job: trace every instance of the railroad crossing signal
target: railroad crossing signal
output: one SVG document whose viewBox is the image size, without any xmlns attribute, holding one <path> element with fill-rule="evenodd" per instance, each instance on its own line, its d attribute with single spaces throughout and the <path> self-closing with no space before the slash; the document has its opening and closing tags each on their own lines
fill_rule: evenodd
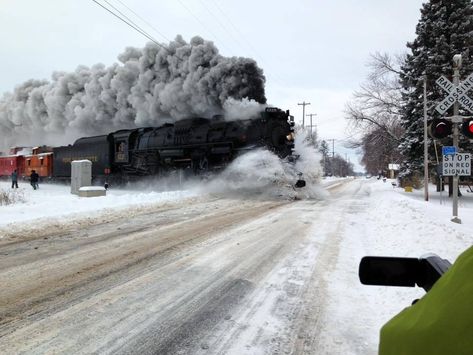
<svg viewBox="0 0 473 355">
<path fill-rule="evenodd" d="M 437 85 L 438 85 L 449 94 L 445 99 L 436 106 L 436 110 L 441 114 L 444 114 L 454 103 L 458 101 L 464 108 L 473 113 L 473 100 L 468 96 L 466 94 L 469 90 L 473 89 L 473 72 L 462 82 L 457 86 L 456 86 L 449 80 L 444 76 L 439 77 L 436 81 Z"/>
<path fill-rule="evenodd" d="M 462 125 L 462 133 L 467 137 L 470 139 L 473 139 L 473 118 L 468 118 Z"/>
<path fill-rule="evenodd" d="M 445 138 L 451 134 L 452 132 L 452 123 L 449 121 L 445 119 L 433 119 L 429 127 L 429 134 L 432 138 L 437 139 L 441 139 Z"/>
<path fill-rule="evenodd" d="M 449 94 L 445 99 L 436 106 L 436 110 L 443 115 L 456 101 L 460 104 L 467 110 L 473 113 L 473 100 L 466 93 L 473 88 L 473 73 L 471 73 L 465 80 L 457 85 L 454 84 L 443 75 L 436 80 L 436 84 Z M 468 118 L 459 116 L 453 116 L 448 119 L 434 119 L 430 124 L 429 129 L 429 133 L 432 138 L 442 139 L 448 136 L 452 133 L 452 122 L 462 122 L 464 118 L 466 118 L 462 125 L 461 130 L 464 135 L 469 139 L 473 139 L 473 118 Z"/>
</svg>

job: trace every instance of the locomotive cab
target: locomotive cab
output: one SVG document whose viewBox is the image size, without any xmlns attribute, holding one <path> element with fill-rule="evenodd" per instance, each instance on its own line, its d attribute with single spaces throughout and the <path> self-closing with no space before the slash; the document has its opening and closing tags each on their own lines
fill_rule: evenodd
<svg viewBox="0 0 473 355">
<path fill-rule="evenodd" d="M 112 134 L 113 138 L 113 162 L 117 164 L 129 164 L 129 155 L 130 143 L 131 130 L 122 130 L 116 132 Z"/>
</svg>

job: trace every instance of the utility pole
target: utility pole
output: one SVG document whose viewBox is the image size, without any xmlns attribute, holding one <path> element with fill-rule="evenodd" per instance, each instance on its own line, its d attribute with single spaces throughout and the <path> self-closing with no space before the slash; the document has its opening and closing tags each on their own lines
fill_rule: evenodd
<svg viewBox="0 0 473 355">
<path fill-rule="evenodd" d="M 331 173 L 333 176 L 334 170 L 334 143 L 335 139 L 327 139 L 327 141 L 332 141 L 332 160 L 330 165 L 331 167 Z"/>
<path fill-rule="evenodd" d="M 427 139 L 428 141 L 427 130 L 427 76 L 425 72 L 424 73 L 423 92 L 424 100 L 424 104 L 423 102 L 424 108 L 424 195 L 425 201 L 429 201 L 428 188 L 428 184 L 429 180 L 428 175 L 428 146 Z"/>
<path fill-rule="evenodd" d="M 326 156 L 327 155 L 323 154 L 323 162 L 324 176 L 327 176 L 326 165 Z"/>
<path fill-rule="evenodd" d="M 304 100 L 302 103 L 298 103 L 298 105 L 303 106 L 303 114 L 302 127 L 306 126 L 305 125 L 305 107 L 306 105 L 310 105 L 310 103 L 306 103 Z"/>
<path fill-rule="evenodd" d="M 312 136 L 312 132 L 313 122 L 312 117 L 317 115 L 318 114 L 314 114 L 310 113 L 312 114 L 308 114 L 305 116 L 310 116 L 310 132 Z"/>
<path fill-rule="evenodd" d="M 334 143 L 335 139 L 327 139 L 327 141 L 332 141 L 332 158 L 334 158 Z"/>
</svg>

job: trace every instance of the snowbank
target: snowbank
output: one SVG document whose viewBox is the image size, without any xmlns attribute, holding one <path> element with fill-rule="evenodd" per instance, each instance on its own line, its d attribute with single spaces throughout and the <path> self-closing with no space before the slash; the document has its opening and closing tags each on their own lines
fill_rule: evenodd
<svg viewBox="0 0 473 355">
<path fill-rule="evenodd" d="M 377 354 L 380 327 L 416 299 L 426 294 L 422 288 L 367 286 L 360 284 L 358 277 L 358 266 L 362 256 L 384 256 L 419 257 L 428 253 L 435 253 L 453 263 L 457 257 L 473 243 L 473 194 L 463 189 L 459 205 L 459 214 L 463 224 L 457 224 L 450 221 L 452 214 L 452 205 L 445 192 L 441 205 L 440 194 L 435 191 L 435 186 L 430 186 L 430 202 L 424 201 L 423 190 L 416 190 L 410 194 L 399 188 L 393 188 L 389 179 L 386 183 L 372 178 L 363 185 L 361 192 L 362 197 L 356 200 L 350 208 L 349 215 L 341 228 L 342 240 L 336 266 L 328 279 L 328 308 L 321 322 L 325 326 L 320 343 L 321 349 L 332 349 L 327 353 L 350 354 Z"/>
<path fill-rule="evenodd" d="M 82 198 L 76 195 L 70 193 L 70 185 L 48 184 L 40 184 L 39 190 L 33 190 L 27 182 L 20 183 L 17 193 L 22 196 L 25 201 L 24 203 L 17 203 L 6 206 L 0 206 L 0 227 L 8 224 L 38 220 L 43 221 L 50 218 L 59 218 L 64 217 L 73 218 L 96 214 L 100 211 L 114 209 L 123 209 L 151 204 L 169 202 L 194 196 L 194 193 L 190 191 L 173 191 L 159 192 L 158 186 L 154 189 L 149 186 L 147 188 L 139 189 L 126 188 L 120 189 L 109 189 L 106 196 L 90 198 Z M 0 184 L 0 189 L 7 190 L 11 188 L 11 184 L 3 181 Z"/>
</svg>

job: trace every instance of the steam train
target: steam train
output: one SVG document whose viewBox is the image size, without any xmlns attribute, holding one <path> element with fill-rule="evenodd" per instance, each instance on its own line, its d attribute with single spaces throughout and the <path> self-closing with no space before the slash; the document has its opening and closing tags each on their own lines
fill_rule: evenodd
<svg viewBox="0 0 473 355">
<path fill-rule="evenodd" d="M 150 127 L 120 130 L 106 135 L 80 138 L 71 145 L 51 148 L 41 147 L 35 148 L 31 154 L 22 155 L 20 151 L 8 156 L 0 156 L 0 176 L 10 175 L 15 168 L 21 176 L 27 176 L 35 169 L 41 178 L 66 179 L 71 178 L 71 161 L 88 159 L 92 162 L 92 175 L 94 179 L 106 181 L 110 179 L 124 179 L 141 176 L 158 175 L 171 169 L 188 169 L 196 174 L 209 170 L 223 167 L 240 154 L 258 147 L 265 147 L 282 158 L 292 159 L 294 144 L 294 118 L 288 112 L 272 107 L 268 107 L 256 118 L 227 121 L 221 116 L 215 116 L 211 119 L 203 118 L 191 118 L 178 121 L 173 124 L 165 124 L 159 127 Z"/>
</svg>

